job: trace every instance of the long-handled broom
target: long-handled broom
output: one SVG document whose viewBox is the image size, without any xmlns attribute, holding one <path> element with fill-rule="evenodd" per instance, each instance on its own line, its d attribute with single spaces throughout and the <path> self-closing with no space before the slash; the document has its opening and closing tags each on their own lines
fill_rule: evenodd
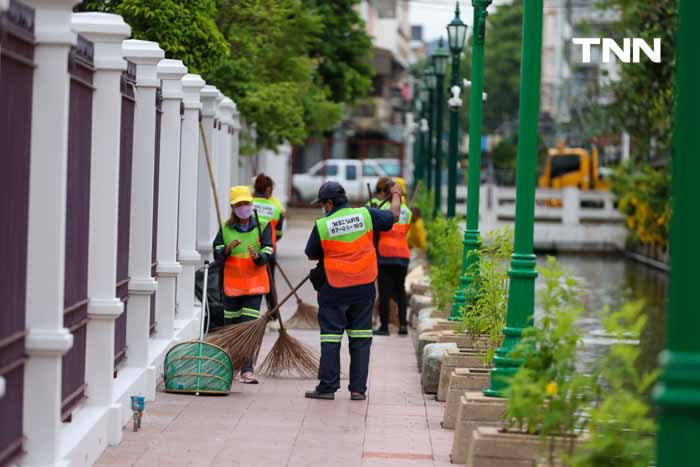
<svg viewBox="0 0 700 467">
<path fill-rule="evenodd" d="M 262 375 L 275 376 L 287 372 L 295 372 L 303 376 L 316 376 L 318 369 L 318 361 L 311 351 L 307 350 L 300 342 L 288 335 L 280 317 L 279 310 L 309 278 L 308 274 L 276 306 L 262 315 L 260 319 L 249 321 L 239 324 L 226 326 L 208 335 L 207 341 L 226 350 L 233 362 L 235 368 L 240 368 L 247 361 L 252 361 L 254 365 L 257 361 L 267 324 L 274 319 L 278 319 L 280 326 L 280 336 L 260 368 Z"/>
<path fill-rule="evenodd" d="M 295 312 L 287 321 L 287 328 L 294 329 L 319 329 L 318 316 L 318 308 L 311 304 L 305 302 L 299 297 L 298 293 L 294 293 L 297 300 L 297 308 Z M 289 288 L 292 289 L 292 285 L 288 277 L 278 261 L 277 267 Z"/>
</svg>

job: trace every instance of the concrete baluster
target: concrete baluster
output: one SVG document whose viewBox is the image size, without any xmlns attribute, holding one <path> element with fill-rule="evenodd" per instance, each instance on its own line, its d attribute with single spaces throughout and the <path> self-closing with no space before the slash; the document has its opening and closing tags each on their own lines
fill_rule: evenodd
<svg viewBox="0 0 700 467">
<path fill-rule="evenodd" d="M 131 202 L 130 211 L 129 286 L 127 325 L 128 367 L 146 368 L 149 363 L 148 343 L 149 339 L 150 296 L 157 290 L 157 282 L 151 275 L 151 253 L 152 243 L 153 197 L 156 111 L 155 106 L 156 90 L 160 84 L 157 75 L 156 66 L 164 56 L 163 50 L 154 42 L 138 40 L 128 40 L 123 42 L 124 57 L 136 64 L 136 79 Z"/>
<path fill-rule="evenodd" d="M 35 39 L 34 62 L 38 65 L 34 73 L 32 110 L 27 271 L 26 323 L 28 334 L 25 341 L 28 358 L 25 366 L 24 405 L 25 465 L 68 465 L 60 452 L 62 356 L 72 347 L 73 336 L 63 327 L 67 168 L 69 89 L 70 80 L 67 67 L 69 48 L 77 42 L 71 26 L 72 7 L 79 2 L 72 0 L 26 0 L 25 3 L 35 9 Z"/>
<path fill-rule="evenodd" d="M 197 203 L 197 182 L 199 174 L 198 166 L 200 157 L 199 150 L 200 139 L 199 126 L 199 112 L 202 107 L 200 100 L 200 91 L 205 84 L 199 75 L 189 74 L 182 78 L 184 113 L 184 119 L 182 123 L 180 163 L 178 236 L 178 260 L 183 267 L 177 283 L 177 320 L 185 320 L 191 317 L 194 310 L 194 299 L 193 295 L 195 274 L 196 268 L 202 258 L 196 248 Z"/>
<path fill-rule="evenodd" d="M 95 72 L 93 80 L 95 88 L 93 99 L 90 205 L 89 257 L 88 270 L 88 317 L 86 351 L 86 371 L 87 399 L 89 406 L 109 406 L 108 425 L 108 443 L 117 445 L 121 440 L 121 405 L 113 404 L 114 356 L 115 319 L 123 312 L 123 303 L 116 296 L 117 235 L 121 108 L 120 77 L 127 66 L 122 53 L 122 41 L 130 35 L 131 29 L 119 15 L 103 13 L 76 13 L 72 18 L 73 29 L 94 43 Z"/>
<path fill-rule="evenodd" d="M 233 185 L 231 177 L 231 128 L 233 124 L 233 119 L 232 115 L 235 108 L 233 101 L 225 96 L 219 105 L 220 121 L 218 157 L 217 163 L 219 164 L 219 183 L 220 201 L 222 204 L 222 217 L 228 217 L 228 210 L 225 210 L 225 206 L 228 206 L 228 195 L 230 187 Z"/>
<path fill-rule="evenodd" d="M 176 296 L 176 283 L 183 268 L 177 260 L 178 206 L 179 178 L 181 134 L 181 119 L 180 110 L 183 94 L 181 78 L 188 72 L 181 60 L 163 59 L 157 66 L 158 77 L 161 81 L 163 101 L 162 105 L 158 199 L 157 261 L 158 287 L 156 294 L 156 322 L 158 323 L 156 337 L 160 339 L 171 339 L 174 335 Z"/>
<path fill-rule="evenodd" d="M 197 210 L 197 248 L 203 260 L 212 259 L 212 244 L 214 238 L 211 234 L 211 224 L 217 222 L 214 209 L 214 204 L 210 178 L 204 151 L 204 142 L 200 138 L 199 152 L 198 175 Z M 216 102 L 219 92 L 214 86 L 205 85 L 201 90 L 200 97 L 202 106 L 201 115 L 201 121 L 212 165 L 213 174 L 217 173 L 213 158 L 214 120 L 216 113 Z M 228 196 L 225 200 L 221 200 L 224 205 L 222 209 L 228 205 Z"/>
<path fill-rule="evenodd" d="M 562 214 L 562 224 L 569 226 L 577 226 L 580 222 L 580 190 L 575 187 L 567 187 L 562 190 L 563 211 Z"/>
</svg>

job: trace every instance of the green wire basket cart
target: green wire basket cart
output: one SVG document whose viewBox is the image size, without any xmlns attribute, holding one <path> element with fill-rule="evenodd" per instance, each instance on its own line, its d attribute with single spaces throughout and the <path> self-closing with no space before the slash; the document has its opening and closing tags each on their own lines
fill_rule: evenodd
<svg viewBox="0 0 700 467">
<path fill-rule="evenodd" d="M 205 326 L 205 320 L 208 310 L 208 301 L 205 294 L 203 294 L 202 307 L 202 316 L 200 322 L 200 339 L 178 343 L 169 350 L 165 358 L 164 367 L 165 391 L 173 393 L 198 394 L 228 394 L 232 385 L 233 375 L 233 364 L 227 352 L 218 346 L 204 342 Z M 205 262 L 203 290 L 207 290 L 208 270 L 208 262 Z"/>
</svg>

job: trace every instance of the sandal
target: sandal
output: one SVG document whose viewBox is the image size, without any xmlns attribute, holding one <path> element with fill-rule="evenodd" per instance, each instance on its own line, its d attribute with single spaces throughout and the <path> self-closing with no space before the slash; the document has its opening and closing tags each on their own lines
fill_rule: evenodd
<svg viewBox="0 0 700 467">
<path fill-rule="evenodd" d="M 254 376 L 252 372 L 247 372 L 240 375 L 240 382 L 243 384 L 259 384 L 259 382 Z"/>
</svg>

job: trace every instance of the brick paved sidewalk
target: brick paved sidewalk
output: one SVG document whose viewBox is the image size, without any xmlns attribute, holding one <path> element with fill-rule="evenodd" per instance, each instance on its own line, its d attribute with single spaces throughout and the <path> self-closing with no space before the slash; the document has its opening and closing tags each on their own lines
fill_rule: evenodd
<svg viewBox="0 0 700 467">
<path fill-rule="evenodd" d="M 293 379 L 262 379 L 259 386 L 234 384 L 228 397 L 199 397 L 158 393 L 157 401 L 147 404 L 141 432 L 125 431 L 121 445 L 108 449 L 99 461 L 98 466 L 294 466 L 383 466 L 394 465 L 427 467 L 448 465 L 453 432 L 440 429 L 444 405 L 422 394 L 412 338 L 395 336 L 375 338 L 372 347 L 368 401 L 350 402 L 345 378 L 334 402 L 304 399 L 304 391 L 314 388 L 316 381 Z M 304 276 L 311 265 L 302 254 L 315 211 L 293 212 L 287 227 L 278 259 L 293 282 Z M 318 331 L 289 330 L 291 334 L 319 352 L 320 347 Z M 314 291 L 307 282 L 300 290 L 301 299 L 316 304 Z M 260 362 L 277 337 L 276 331 L 266 334 Z M 343 338 L 343 371 L 348 372 L 347 338 Z M 297 304 L 293 298 L 283 309 L 283 317 L 289 317 Z M 283 297 L 289 290 L 277 273 L 279 297 Z"/>
<path fill-rule="evenodd" d="M 335 401 L 305 400 L 303 392 L 314 387 L 315 381 L 294 379 L 265 379 L 257 386 L 244 385 L 234 382 L 231 395 L 224 397 L 199 397 L 158 393 L 158 400 L 147 405 L 142 430 L 136 433 L 125 430 L 122 444 L 108 449 L 98 462 L 98 466 L 331 466 L 448 466 L 452 433 L 441 429 L 442 405 L 429 396 L 422 395 L 414 354 L 412 339 L 393 336 L 376 338 L 373 343 L 368 402 L 350 401 L 345 379 Z M 293 334 L 315 349 L 319 348 L 317 332 L 292 330 Z M 269 332 L 266 336 L 262 357 L 274 341 L 277 332 Z M 347 373 L 348 357 L 344 355 L 343 365 Z M 347 355 L 347 339 L 342 349 Z"/>
</svg>

